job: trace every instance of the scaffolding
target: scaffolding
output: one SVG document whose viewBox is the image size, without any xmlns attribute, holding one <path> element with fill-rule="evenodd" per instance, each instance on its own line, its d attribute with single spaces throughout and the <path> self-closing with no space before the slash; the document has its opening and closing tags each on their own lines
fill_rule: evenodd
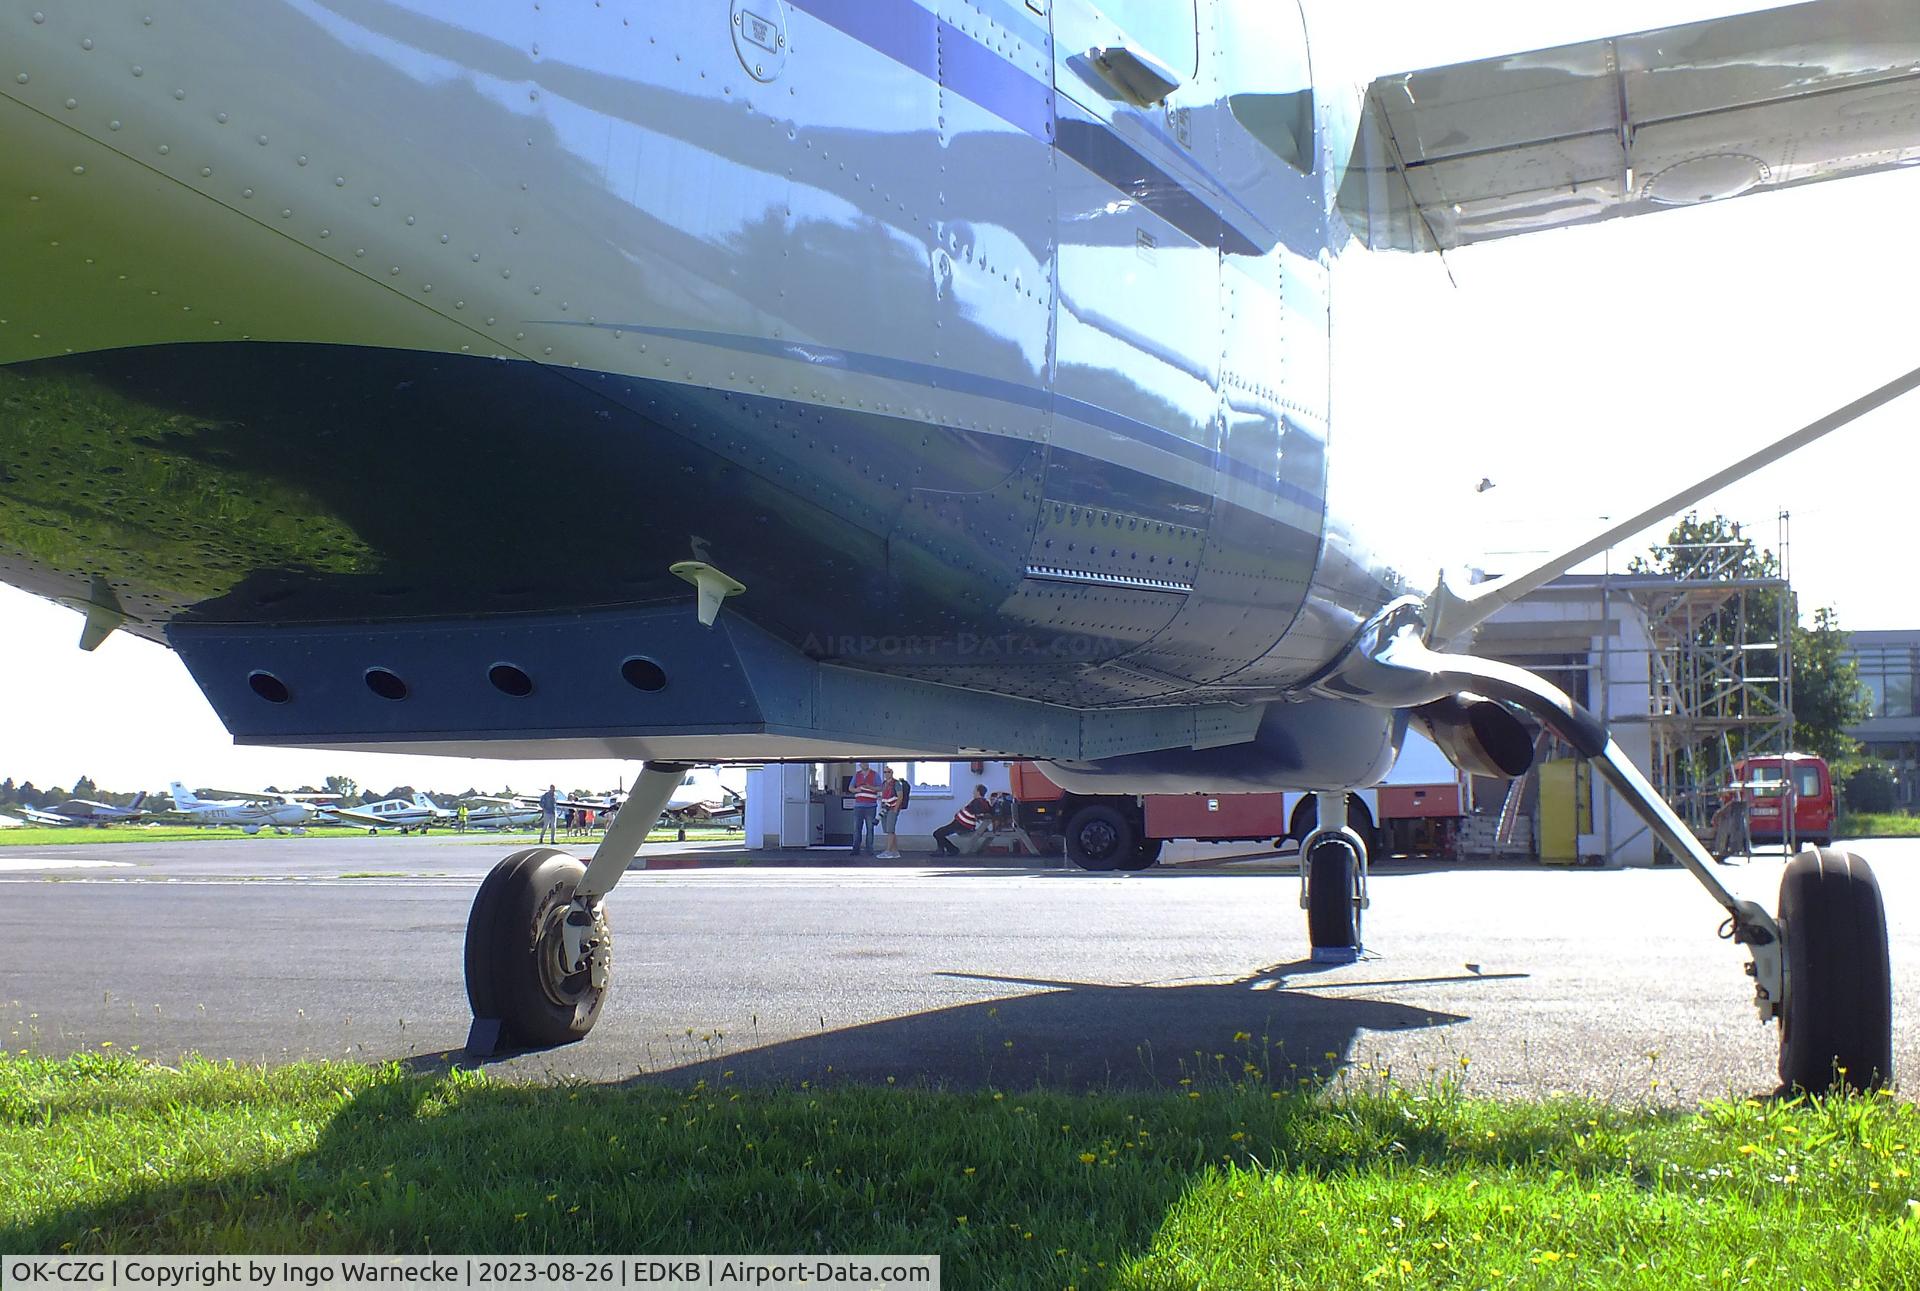
<svg viewBox="0 0 1920 1291">
<path fill-rule="evenodd" d="M 1699 832 L 1708 828 L 1735 761 L 1748 756 L 1786 754 L 1794 745 L 1791 649 L 1792 602 L 1788 561 L 1788 514 L 1779 514 L 1778 575 L 1761 578 L 1742 573 L 1752 547 L 1745 541 L 1670 545 L 1662 549 L 1683 554 L 1690 576 L 1680 579 L 1655 579 L 1640 575 L 1606 580 L 1609 593 L 1622 593 L 1644 613 L 1650 638 L 1650 711 L 1646 719 L 1652 736 L 1650 779 L 1674 809 Z"/>
</svg>

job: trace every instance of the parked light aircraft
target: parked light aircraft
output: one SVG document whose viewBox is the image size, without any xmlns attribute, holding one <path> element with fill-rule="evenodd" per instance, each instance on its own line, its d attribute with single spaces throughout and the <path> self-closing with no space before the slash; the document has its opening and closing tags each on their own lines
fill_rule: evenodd
<svg viewBox="0 0 1920 1291">
<path fill-rule="evenodd" d="M 669 796 L 662 813 L 666 819 L 683 823 L 706 822 L 722 817 L 737 816 L 742 812 L 743 795 L 727 784 L 719 767 L 691 767 Z"/>
<path fill-rule="evenodd" d="M 537 802 L 521 797 L 477 797 L 462 800 L 468 809 L 467 826 L 474 829 L 495 830 L 513 830 L 540 826 L 542 812 Z"/>
<path fill-rule="evenodd" d="M 1613 744 L 1603 723 L 1539 677 L 1471 654 L 1475 626 L 1560 571 L 1920 383 L 1908 375 L 1537 567 L 1470 587 L 1371 554 L 1366 429 L 1335 416 L 1331 308 L 1341 264 L 1633 215 L 1912 163 L 1920 136 L 1920 8 L 1905 0 L 1833 0 L 1407 74 L 1339 67 L 1290 0 L 798 0 L 504 7 L 417 0 L 221 0 L 164 8 L 44 3 L 0 12 L 7 327 L 0 328 L 0 440 L 19 455 L 0 485 L 0 577 L 83 609 L 89 646 L 117 627 L 170 643 L 239 742 L 512 757 L 632 756 L 649 762 L 589 865 L 537 848 L 502 860 L 474 900 L 465 955 L 475 1046 L 577 1040 L 594 1025 L 611 983 L 605 897 L 692 763 L 1024 756 L 1082 795 L 1299 789 L 1326 794 L 1301 854 L 1310 943 L 1324 955 L 1358 950 L 1365 846 L 1343 827 L 1346 791 L 1379 781 L 1411 722 L 1472 771 L 1524 773 L 1538 722 L 1592 760 L 1706 888 L 1751 959 L 1760 1016 L 1780 1021 L 1782 1077 L 1808 1087 L 1890 1073 L 1890 982 L 1879 888 L 1858 857 L 1808 851 L 1788 865 L 1777 914 L 1724 888 L 1705 850 Z M 440 490 L 361 467 L 396 450 L 446 463 Z M 1407 339 L 1387 320 L 1352 332 L 1375 374 Z M 1078 854 L 1135 845 L 1110 823 L 1068 833 Z M 127 485 L 81 494 L 61 482 L 108 461 Z"/>
<path fill-rule="evenodd" d="M 92 800 L 72 798 L 48 807 L 37 808 L 23 806 L 16 809 L 26 821 L 35 825 L 62 827 L 98 825 L 139 820 L 150 814 L 142 809 L 148 794 L 142 790 L 127 807 L 123 807 Z"/>
<path fill-rule="evenodd" d="M 403 834 L 428 831 L 430 826 L 451 821 L 456 813 L 441 807 L 423 792 L 416 792 L 412 799 L 393 798 L 379 801 L 354 808 L 335 806 L 331 813 L 347 823 L 366 827 L 369 834 L 376 834 L 382 829 L 397 829 Z"/>
<path fill-rule="evenodd" d="M 233 796 L 205 800 L 176 780 L 169 786 L 175 813 L 185 817 L 193 824 L 205 826 L 235 826 L 250 834 L 256 834 L 263 828 L 271 828 L 279 832 L 304 829 L 318 818 L 323 809 L 314 804 L 332 799 L 333 795 L 296 795 L 273 792 L 246 794 L 226 791 Z"/>
</svg>

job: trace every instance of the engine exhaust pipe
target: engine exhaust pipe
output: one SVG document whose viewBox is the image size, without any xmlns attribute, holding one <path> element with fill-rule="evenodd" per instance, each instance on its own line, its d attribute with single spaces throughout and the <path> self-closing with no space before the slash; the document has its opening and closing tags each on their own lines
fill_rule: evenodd
<svg viewBox="0 0 1920 1291">
<path fill-rule="evenodd" d="M 1534 736 L 1521 718 L 1506 706 L 1480 696 L 1464 692 L 1415 708 L 1412 715 L 1423 731 L 1458 768 L 1473 774 L 1511 780 L 1525 774 L 1534 763 Z"/>
</svg>

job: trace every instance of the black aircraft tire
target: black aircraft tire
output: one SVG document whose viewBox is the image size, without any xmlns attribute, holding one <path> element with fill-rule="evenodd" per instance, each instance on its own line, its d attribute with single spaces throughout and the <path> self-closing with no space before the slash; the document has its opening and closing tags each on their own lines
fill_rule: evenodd
<svg viewBox="0 0 1920 1291">
<path fill-rule="evenodd" d="M 1317 948 L 1353 947 L 1357 945 L 1354 867 L 1356 860 L 1350 846 L 1336 839 L 1318 843 L 1308 858 L 1308 902 L 1307 919 L 1310 946 Z"/>
<path fill-rule="evenodd" d="M 468 996 L 475 1017 L 498 1017 L 508 1038 L 518 1046 L 545 1047 L 583 1039 L 597 1021 L 608 991 L 594 988 L 585 972 L 564 977 L 543 969 L 554 949 L 558 917 L 565 912 L 585 867 L 568 854 L 547 847 L 514 852 L 494 867 L 476 895 L 466 934 L 465 961 Z"/>
<path fill-rule="evenodd" d="M 1835 849 L 1808 849 L 1789 861 L 1782 879 L 1778 920 L 1782 928 L 1788 983 L 1781 1023 L 1780 1074 L 1785 1089 L 1821 1092 L 1836 1084 L 1863 1091 L 1892 1080 L 1891 979 L 1887 927 L 1879 882 L 1861 857 Z"/>
<path fill-rule="evenodd" d="M 1157 863 L 1164 843 L 1164 839 L 1140 839 L 1129 852 L 1115 861 L 1115 869 L 1128 872 L 1140 872 L 1152 867 Z"/>
<path fill-rule="evenodd" d="M 1081 806 L 1069 820 L 1065 833 L 1067 857 L 1078 867 L 1093 872 L 1110 872 L 1125 858 L 1129 858 L 1135 850 L 1137 835 L 1132 825 L 1120 810 L 1106 804 L 1094 803 Z"/>
</svg>

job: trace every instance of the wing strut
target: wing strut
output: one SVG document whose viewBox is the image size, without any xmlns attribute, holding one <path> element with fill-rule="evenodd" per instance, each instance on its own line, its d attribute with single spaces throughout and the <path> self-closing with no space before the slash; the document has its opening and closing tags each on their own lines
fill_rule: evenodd
<svg viewBox="0 0 1920 1291">
<path fill-rule="evenodd" d="M 1428 600 L 1430 640 L 1445 643 L 1469 631 L 1504 606 L 1528 594 L 1581 563 L 1651 525 L 1696 503 L 1725 487 L 1874 410 L 1920 387 L 1920 368 L 1916 368 L 1869 393 L 1787 435 L 1727 467 L 1683 489 L 1576 546 L 1525 571 L 1455 591 L 1443 577 Z"/>
</svg>

